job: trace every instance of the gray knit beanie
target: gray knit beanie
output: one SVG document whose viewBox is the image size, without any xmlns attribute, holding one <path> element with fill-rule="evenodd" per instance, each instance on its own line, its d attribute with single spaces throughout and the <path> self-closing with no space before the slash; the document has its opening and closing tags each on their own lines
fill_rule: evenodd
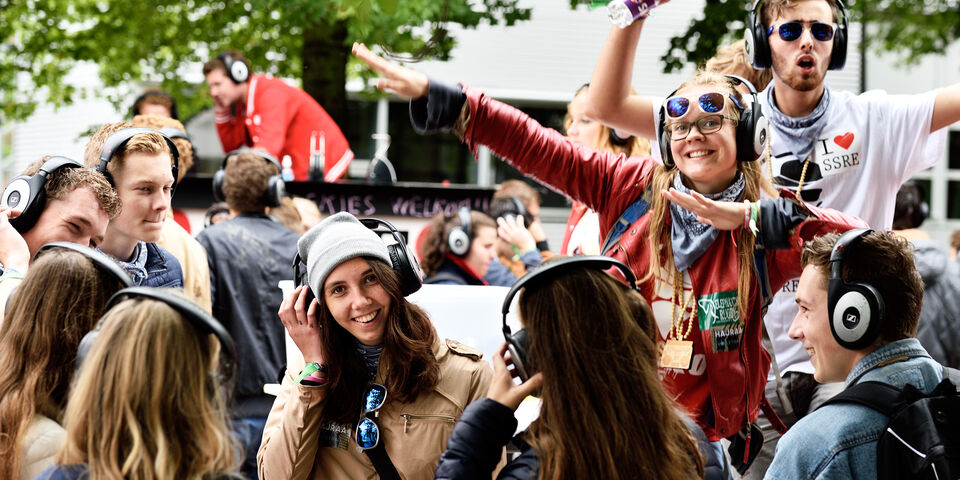
<svg viewBox="0 0 960 480">
<path fill-rule="evenodd" d="M 322 288 L 327 277 L 339 264 L 356 257 L 372 257 L 384 261 L 387 265 L 391 265 L 388 249 L 386 245 L 374 231 L 366 227 L 354 216 L 346 212 L 340 212 L 325 219 L 306 232 L 298 241 L 298 251 L 307 268 L 309 285 L 318 299 L 322 297 Z"/>
</svg>

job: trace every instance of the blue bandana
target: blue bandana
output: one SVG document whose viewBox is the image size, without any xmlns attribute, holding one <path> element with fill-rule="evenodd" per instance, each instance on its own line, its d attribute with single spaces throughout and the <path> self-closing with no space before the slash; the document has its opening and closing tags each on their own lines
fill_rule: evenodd
<svg viewBox="0 0 960 480">
<path fill-rule="evenodd" d="M 145 268 L 147 257 L 147 250 L 145 242 L 139 240 L 135 247 L 130 261 L 125 261 L 114 258 L 115 261 L 130 275 L 134 285 L 142 285 L 148 276 Z M 97 250 L 105 254 L 98 246 Z"/>
<path fill-rule="evenodd" d="M 772 85 L 767 91 L 767 101 L 770 108 L 764 112 L 776 134 L 776 141 L 781 142 L 783 146 L 801 160 L 805 159 L 813 150 L 823 128 L 828 124 L 829 116 L 824 116 L 828 109 L 831 97 L 830 88 L 825 85 L 823 95 L 819 103 L 810 114 L 804 117 L 791 117 L 781 112 L 775 103 L 774 89 Z"/>
<path fill-rule="evenodd" d="M 672 247 L 675 265 L 678 271 L 685 271 L 708 249 L 719 233 L 716 228 L 699 222 L 695 214 L 671 202 L 670 209 L 672 222 L 671 233 Z M 742 197 L 745 186 L 745 177 L 739 171 L 733 183 L 722 192 L 714 194 L 700 194 L 707 198 L 719 201 L 739 201 Z M 691 190 L 684 185 L 678 171 L 674 176 L 673 188 L 679 192 L 690 194 Z"/>
</svg>

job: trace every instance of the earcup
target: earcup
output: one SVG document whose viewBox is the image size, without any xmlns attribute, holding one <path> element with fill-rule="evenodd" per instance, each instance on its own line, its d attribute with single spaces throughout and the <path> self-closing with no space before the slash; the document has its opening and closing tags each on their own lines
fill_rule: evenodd
<svg viewBox="0 0 960 480">
<path fill-rule="evenodd" d="M 393 269 L 397 272 L 401 282 L 401 289 L 404 296 L 407 296 L 419 290 L 422 285 L 423 274 L 416 257 L 410 255 L 408 251 L 404 245 L 397 243 L 388 245 L 388 251 L 391 261 Z"/>
<path fill-rule="evenodd" d="M 245 63 L 241 61 L 232 61 L 229 70 L 230 75 L 232 80 L 237 83 L 241 83 L 246 82 L 249 78 L 249 70 Z"/>
<path fill-rule="evenodd" d="M 840 70 L 844 68 L 847 54 L 847 23 L 845 13 L 843 9 L 842 3 L 838 3 L 840 10 L 843 17 L 834 35 L 833 42 L 833 48 L 830 61 L 828 68 L 830 70 Z"/>
<path fill-rule="evenodd" d="M 755 68 L 761 70 L 770 68 L 772 62 L 769 44 L 765 29 L 756 14 L 757 2 L 753 10 L 749 13 L 747 27 L 744 34 L 745 44 L 745 52 L 749 63 Z"/>
<path fill-rule="evenodd" d="M 282 200 L 286 194 L 285 183 L 280 175 L 274 175 L 269 178 L 267 188 L 264 193 L 263 202 L 267 207 L 277 207 L 282 204 Z"/>
<path fill-rule="evenodd" d="M 11 224 L 18 232 L 22 234 L 30 230 L 36 223 L 45 206 L 45 178 L 35 174 L 34 176 L 20 176 L 11 181 L 4 190 L 0 205 L 10 208 L 12 212 L 20 212 L 19 217 L 9 219 Z"/>
<path fill-rule="evenodd" d="M 737 127 L 736 137 L 737 141 L 738 161 L 743 162 L 755 161 L 763 153 L 768 138 L 765 119 L 757 102 L 751 102 L 741 114 L 741 119 Z"/>
<path fill-rule="evenodd" d="M 525 329 L 520 330 L 514 334 L 510 333 L 509 327 L 505 327 L 504 335 L 513 365 L 521 381 L 527 381 L 531 375 L 535 373 L 526 362 L 529 346 L 529 341 L 527 333 Z"/>
<path fill-rule="evenodd" d="M 828 281 L 828 309 L 831 332 L 836 340 L 842 347 L 853 350 L 858 350 L 866 347 L 877 340 L 883 322 L 884 312 L 884 305 L 878 291 L 869 284 L 861 283 L 848 283 L 839 278 L 833 278 Z"/>
<path fill-rule="evenodd" d="M 225 177 L 225 172 L 223 167 L 214 174 L 212 182 L 213 196 L 216 201 L 220 202 L 225 201 L 225 197 L 222 190 Z"/>
<path fill-rule="evenodd" d="M 448 245 L 451 252 L 455 255 L 462 257 L 469 253 L 470 247 L 470 239 L 468 234 L 459 226 L 454 226 L 448 236 Z"/>
<path fill-rule="evenodd" d="M 666 133 L 665 126 L 666 113 L 663 105 L 661 105 L 658 117 L 658 138 L 661 156 L 664 166 L 669 169 L 673 168 L 675 165 L 672 155 L 671 146 L 671 142 Z M 676 90 L 668 96 L 668 99 L 676 94 Z"/>
</svg>

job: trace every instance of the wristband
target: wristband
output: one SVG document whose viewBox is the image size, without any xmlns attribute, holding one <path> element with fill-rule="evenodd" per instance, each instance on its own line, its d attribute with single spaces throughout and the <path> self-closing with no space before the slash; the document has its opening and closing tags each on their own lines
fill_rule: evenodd
<svg viewBox="0 0 960 480">
<path fill-rule="evenodd" d="M 759 202 L 750 202 L 746 199 L 747 208 L 745 211 L 745 223 L 744 228 L 748 228 L 753 235 L 757 237 L 759 233 L 758 225 L 759 215 Z"/>
<path fill-rule="evenodd" d="M 747 229 L 749 226 L 751 207 L 751 202 L 745 199 L 743 202 L 744 203 L 744 207 L 743 228 Z"/>
<path fill-rule="evenodd" d="M 314 373 L 326 373 L 326 364 L 320 364 L 315 362 L 311 362 L 306 364 L 301 372 L 295 380 L 296 383 L 301 383 L 305 378 L 313 376 Z"/>
<path fill-rule="evenodd" d="M 548 242 L 547 240 L 544 240 L 536 242 L 536 246 L 537 250 L 541 252 L 545 251 L 549 251 L 549 247 Z"/>
</svg>

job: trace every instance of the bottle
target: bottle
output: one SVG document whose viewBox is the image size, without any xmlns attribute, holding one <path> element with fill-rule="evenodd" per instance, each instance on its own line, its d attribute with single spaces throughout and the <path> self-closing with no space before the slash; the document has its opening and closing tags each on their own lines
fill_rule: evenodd
<svg viewBox="0 0 960 480">
<path fill-rule="evenodd" d="M 625 28 L 638 19 L 644 18 L 649 15 L 650 10 L 657 6 L 659 2 L 658 0 L 612 0 L 607 4 L 608 15 L 612 23 L 621 28 Z"/>
<path fill-rule="evenodd" d="M 294 172 L 292 166 L 292 159 L 290 155 L 284 155 L 281 162 L 282 170 L 282 179 L 286 182 L 293 181 L 295 177 Z"/>
</svg>

